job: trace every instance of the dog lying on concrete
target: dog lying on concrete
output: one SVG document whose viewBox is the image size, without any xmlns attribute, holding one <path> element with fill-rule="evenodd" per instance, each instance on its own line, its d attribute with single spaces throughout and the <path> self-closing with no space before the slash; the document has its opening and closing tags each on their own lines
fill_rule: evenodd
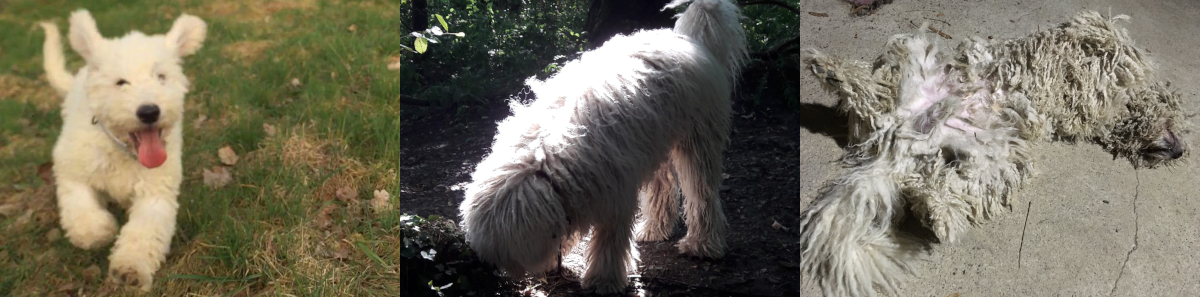
<svg viewBox="0 0 1200 297">
<path fill-rule="evenodd" d="M 1155 66 L 1115 22 L 1128 16 L 1106 18 L 1090 10 L 1076 15 L 1072 21 L 1024 38 L 992 42 L 978 37 L 964 42 L 954 51 L 943 50 L 932 33 L 897 35 L 888 42 L 885 53 L 873 64 L 849 60 L 808 49 L 803 60 L 842 97 L 839 109 L 850 116 L 850 145 L 843 159 L 851 170 L 830 184 L 802 217 L 801 266 L 809 281 L 817 282 L 828 296 L 874 296 L 877 290 L 896 296 L 901 279 L 921 247 L 895 229 L 906 207 L 944 243 L 954 242 L 970 225 L 980 223 L 1011 204 L 1013 192 L 1028 180 L 1034 160 L 1028 152 L 1030 143 L 1049 140 L 1094 141 L 1117 157 L 1127 158 L 1136 168 L 1169 165 L 1186 154 L 1187 147 L 1180 136 L 1191 130 L 1182 113 L 1180 97 L 1164 83 L 1151 80 Z"/>
<path fill-rule="evenodd" d="M 478 164 L 460 209 L 467 240 L 480 258 L 516 274 L 545 272 L 556 267 L 559 254 L 569 252 L 581 234 L 591 229 L 593 235 L 585 256 L 587 265 L 582 284 L 601 293 L 619 292 L 627 286 L 627 270 L 632 268 L 631 243 L 640 190 L 644 214 L 648 219 L 637 235 L 638 240 L 662 240 L 669 237 L 678 215 L 671 172 L 674 168 L 683 194 L 688 234 L 677 245 L 681 253 L 718 259 L 725 254 L 726 221 L 718 195 L 723 151 L 728 138 L 734 81 L 747 54 L 739 7 L 726 0 L 695 0 L 678 19 L 673 29 L 650 30 L 613 38 L 604 45 L 565 65 L 560 72 L 544 82 L 526 81 L 538 98 L 528 106 L 512 102 L 513 115 L 500 122 L 491 153 Z M 666 6 L 671 9 L 688 1 L 678 0 Z"/>
<path fill-rule="evenodd" d="M 180 16 L 166 35 L 148 35 L 135 31 L 116 39 L 106 39 L 101 36 L 91 15 L 84 9 L 70 15 L 69 43 L 88 64 L 74 75 L 67 72 L 58 29 L 51 23 L 41 23 L 47 35 L 44 45 L 44 64 L 48 79 L 53 88 L 66 98 L 62 106 L 63 127 L 52 154 L 61 224 L 67 237 L 75 246 L 86 249 L 98 248 L 111 243 L 117 231 L 117 221 L 105 208 L 108 201 L 113 201 L 128 209 L 128 220 L 117 237 L 109 261 L 109 280 L 149 291 L 153 282 L 153 274 L 163 265 L 175 229 L 179 189 L 182 178 L 182 134 L 183 102 L 189 83 L 180 66 L 181 58 L 194 53 L 201 47 L 206 35 L 206 24 L 199 18 L 185 14 Z"/>
</svg>

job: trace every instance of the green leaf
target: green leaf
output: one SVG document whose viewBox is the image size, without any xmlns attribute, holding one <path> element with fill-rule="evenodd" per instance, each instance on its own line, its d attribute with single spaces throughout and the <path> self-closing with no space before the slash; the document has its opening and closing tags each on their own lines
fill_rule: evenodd
<svg viewBox="0 0 1200 297">
<path fill-rule="evenodd" d="M 445 31 L 449 31 L 448 25 L 447 24 L 442 15 L 438 14 L 435 14 L 442 27 Z"/>
<path fill-rule="evenodd" d="M 425 38 L 416 38 L 414 42 L 414 46 L 417 52 L 423 54 L 427 49 L 428 44 Z"/>
</svg>

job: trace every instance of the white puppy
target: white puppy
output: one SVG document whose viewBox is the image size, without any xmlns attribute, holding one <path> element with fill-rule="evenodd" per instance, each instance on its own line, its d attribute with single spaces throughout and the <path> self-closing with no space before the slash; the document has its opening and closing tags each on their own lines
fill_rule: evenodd
<svg viewBox="0 0 1200 297">
<path fill-rule="evenodd" d="M 55 90 L 66 98 L 62 107 L 63 129 L 53 150 L 54 171 L 61 222 L 68 239 L 79 248 L 92 249 L 108 245 L 117 231 L 116 219 L 104 206 L 108 201 L 102 195 L 128 209 L 128 221 L 121 229 L 113 247 L 109 265 L 110 280 L 147 291 L 151 288 L 152 276 L 164 262 L 175 229 L 179 187 L 182 178 L 181 157 L 184 99 L 189 83 L 180 66 L 181 57 L 197 52 L 206 36 L 206 24 L 196 16 L 181 15 L 167 34 L 148 36 L 135 30 L 118 39 L 106 39 L 101 36 L 91 15 L 85 9 L 73 13 L 70 18 L 69 43 L 88 64 L 73 76 L 66 70 L 58 28 L 50 23 L 41 23 L 45 30 L 44 59 L 48 79 Z"/>
</svg>

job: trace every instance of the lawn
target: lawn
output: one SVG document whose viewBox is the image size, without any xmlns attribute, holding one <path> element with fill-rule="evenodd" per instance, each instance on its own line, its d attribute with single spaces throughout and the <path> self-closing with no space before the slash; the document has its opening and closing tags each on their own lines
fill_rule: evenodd
<svg viewBox="0 0 1200 297">
<path fill-rule="evenodd" d="M 397 295 L 400 291 L 401 213 L 396 210 L 396 196 L 400 105 L 395 99 L 411 85 L 412 71 L 387 67 L 407 56 L 402 41 L 399 1 L 75 1 L 12 0 L 0 4 L 0 164 L 0 282 L 1 296 L 39 296 L 51 294 L 133 293 L 103 286 L 109 247 L 88 251 L 72 247 L 59 230 L 52 185 L 46 170 L 61 121 L 58 111 L 60 101 L 45 81 L 41 61 L 43 34 L 35 23 L 49 19 L 66 31 L 66 17 L 77 8 L 90 9 L 105 37 L 119 36 L 132 29 L 152 34 L 164 33 L 181 12 L 196 15 L 208 22 L 208 36 L 201 51 L 185 59 L 184 70 L 194 84 L 186 100 L 184 174 L 177 231 L 165 266 L 156 274 L 153 295 L 181 296 L 185 293 L 241 295 L 263 293 L 285 295 Z M 217 152 L 227 146 L 240 158 L 231 166 L 223 164 Z M 222 186 L 204 171 L 231 173 L 231 181 Z M 77 69 L 83 61 L 70 51 L 68 68 Z"/>
</svg>

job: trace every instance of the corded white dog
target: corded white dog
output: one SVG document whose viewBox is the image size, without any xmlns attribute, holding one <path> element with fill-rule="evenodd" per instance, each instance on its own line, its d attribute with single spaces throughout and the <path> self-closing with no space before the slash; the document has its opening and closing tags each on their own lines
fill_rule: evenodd
<svg viewBox="0 0 1200 297">
<path fill-rule="evenodd" d="M 48 79 L 53 88 L 66 98 L 62 106 L 63 128 L 52 154 L 61 222 L 67 238 L 79 248 L 92 249 L 107 245 L 118 231 L 114 216 L 104 208 L 110 199 L 128 209 L 128 219 L 116 239 L 109 261 L 109 280 L 148 291 L 151 287 L 154 274 L 164 262 L 176 227 L 177 198 L 182 177 L 181 158 L 184 98 L 190 83 L 180 67 L 181 57 L 197 52 L 206 36 L 206 24 L 199 18 L 185 14 L 180 16 L 166 35 L 146 35 L 135 30 L 118 39 L 103 39 L 90 13 L 81 9 L 70 16 L 69 43 L 87 64 L 74 75 L 67 72 L 57 27 L 50 23 L 41 23 L 45 30 L 44 61 Z"/>
<path fill-rule="evenodd" d="M 639 193 L 642 189 L 642 212 L 648 219 L 637 235 L 638 240 L 662 240 L 669 237 L 678 217 L 674 191 L 671 170 L 676 170 L 682 191 L 688 232 L 676 246 L 685 254 L 715 258 L 724 256 L 726 222 L 718 195 L 723 153 L 730 128 L 731 98 L 734 82 L 747 52 L 738 6 L 726 0 L 697 0 L 679 17 L 674 29 L 646 30 L 627 36 L 618 36 L 566 66 L 546 82 L 527 81 L 537 98 L 531 105 L 510 104 L 514 114 L 500 123 L 490 154 L 477 166 L 460 210 L 468 242 L 481 258 L 520 276 L 523 272 L 540 273 L 556 268 L 558 255 L 569 252 L 582 232 L 593 231 L 587 251 L 583 285 L 602 293 L 621 292 L 628 284 L 626 272 L 632 267 L 631 243 Z M 672 8 L 688 1 L 678 0 L 666 6 Z"/>
<path fill-rule="evenodd" d="M 1137 167 L 1168 165 L 1186 154 L 1187 148 L 1181 136 L 1189 130 L 1178 94 L 1152 79 L 1154 65 L 1115 22 L 1126 17 L 1105 18 L 1091 11 L 1078 14 L 1072 21 L 1025 38 L 996 42 L 975 38 L 964 42 L 955 52 L 944 52 L 934 34 L 898 35 L 892 38 L 874 65 L 809 50 L 806 59 L 818 77 L 824 78 L 842 97 L 840 109 L 850 115 L 851 143 L 844 160 L 852 167 L 848 173 L 831 183 L 802 218 L 800 266 L 809 279 L 821 285 L 826 296 L 872 296 L 879 290 L 894 296 L 920 247 L 895 229 L 906 207 L 944 243 L 952 243 L 970 226 L 984 221 L 1011 203 L 1013 193 L 1030 177 L 1033 158 L 1027 151 L 1030 142 L 1050 140 L 1077 140 L 1098 142 L 1115 156 L 1127 158 Z"/>
</svg>

